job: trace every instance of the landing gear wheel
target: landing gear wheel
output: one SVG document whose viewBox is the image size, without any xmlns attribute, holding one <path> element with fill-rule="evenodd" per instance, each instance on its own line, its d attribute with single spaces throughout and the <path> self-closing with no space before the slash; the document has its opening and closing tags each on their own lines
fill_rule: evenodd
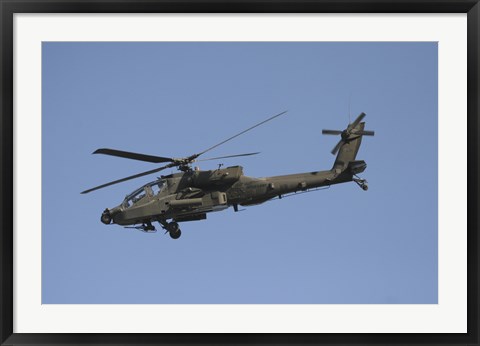
<svg viewBox="0 0 480 346">
<path fill-rule="evenodd" d="M 182 230 L 178 229 L 175 231 L 169 231 L 169 234 L 172 239 L 178 239 L 181 235 L 181 231 Z"/>
<path fill-rule="evenodd" d="M 362 184 L 362 189 L 365 191 L 369 190 L 368 189 L 368 185 L 364 184 L 363 186 Z"/>
<path fill-rule="evenodd" d="M 177 222 L 171 222 L 170 224 L 169 222 L 167 229 L 172 239 L 178 239 L 181 235 L 181 231 Z"/>
</svg>

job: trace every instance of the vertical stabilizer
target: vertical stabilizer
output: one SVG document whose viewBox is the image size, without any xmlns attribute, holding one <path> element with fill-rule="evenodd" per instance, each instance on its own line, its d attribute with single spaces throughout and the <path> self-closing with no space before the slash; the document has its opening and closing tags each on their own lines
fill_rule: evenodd
<svg viewBox="0 0 480 346">
<path fill-rule="evenodd" d="M 354 161 L 360 147 L 363 135 L 361 134 L 352 134 L 348 135 L 353 139 L 346 139 L 339 149 L 337 156 L 332 169 L 337 170 L 344 171 L 347 167 L 349 162 Z M 363 131 L 365 126 L 365 122 L 361 122 L 363 123 L 358 124 L 354 131 Z"/>
<path fill-rule="evenodd" d="M 327 135 L 339 135 L 342 137 L 331 151 L 333 155 L 337 154 L 337 156 L 332 169 L 337 173 L 340 173 L 346 170 L 349 166 L 349 164 L 355 161 L 363 136 L 374 136 L 374 131 L 370 131 L 364 130 L 365 126 L 365 122 L 362 122 L 366 114 L 362 112 L 353 122 L 348 125 L 346 129 L 342 131 L 338 130 L 322 130 L 322 134 Z M 354 165 L 358 171 L 360 169 L 358 165 L 354 164 Z"/>
</svg>

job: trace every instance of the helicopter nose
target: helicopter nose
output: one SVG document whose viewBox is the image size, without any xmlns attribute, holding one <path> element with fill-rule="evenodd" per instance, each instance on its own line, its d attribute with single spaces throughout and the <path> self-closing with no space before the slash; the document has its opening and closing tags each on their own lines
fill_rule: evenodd
<svg viewBox="0 0 480 346">
<path fill-rule="evenodd" d="M 103 212 L 101 216 L 101 222 L 108 225 L 109 224 L 111 223 L 112 219 L 112 217 L 108 208 L 106 208 Z"/>
</svg>

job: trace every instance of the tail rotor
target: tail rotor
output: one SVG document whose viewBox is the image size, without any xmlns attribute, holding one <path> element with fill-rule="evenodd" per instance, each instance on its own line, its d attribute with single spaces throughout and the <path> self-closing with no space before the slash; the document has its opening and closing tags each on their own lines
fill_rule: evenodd
<svg viewBox="0 0 480 346">
<path fill-rule="evenodd" d="M 363 126 L 359 126 L 366 115 L 363 111 L 353 122 L 348 125 L 346 129 L 342 131 L 340 130 L 328 130 L 326 129 L 322 130 L 322 134 L 327 135 L 339 135 L 342 137 L 332 150 L 331 152 L 334 156 L 338 152 L 342 145 L 348 142 L 361 136 L 374 136 L 374 131 L 363 130 Z"/>
</svg>

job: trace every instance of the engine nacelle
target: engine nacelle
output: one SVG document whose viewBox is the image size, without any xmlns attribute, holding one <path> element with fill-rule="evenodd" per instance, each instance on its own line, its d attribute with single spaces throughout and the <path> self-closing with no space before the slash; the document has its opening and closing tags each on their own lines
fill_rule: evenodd
<svg viewBox="0 0 480 346">
<path fill-rule="evenodd" d="M 228 167 L 224 169 L 211 170 L 207 171 L 201 171 L 195 172 L 193 179 L 193 185 L 200 188 L 205 187 L 210 187 L 213 185 L 230 185 L 238 181 L 243 174 L 243 168 L 240 166 L 235 166 L 231 167 Z"/>
</svg>

